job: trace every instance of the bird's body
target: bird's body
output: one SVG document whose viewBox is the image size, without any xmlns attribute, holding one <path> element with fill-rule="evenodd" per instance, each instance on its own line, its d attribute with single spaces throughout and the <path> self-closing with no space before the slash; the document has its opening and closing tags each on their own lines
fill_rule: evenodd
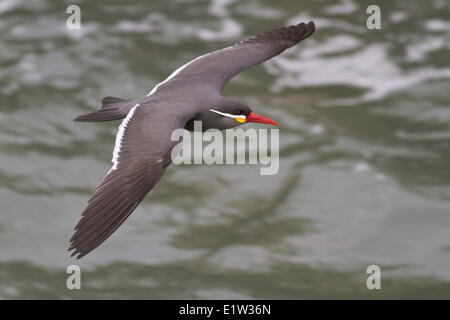
<svg viewBox="0 0 450 320">
<path fill-rule="evenodd" d="M 170 140 L 173 130 L 181 128 L 192 129 L 193 120 L 202 121 L 203 131 L 211 128 L 222 129 L 231 128 L 246 122 L 257 122 L 276 124 L 273 120 L 257 115 L 245 104 L 231 98 L 226 98 L 221 95 L 221 91 L 229 80 L 238 73 L 250 67 L 273 57 L 307 37 L 314 32 L 314 24 L 310 22 L 271 31 L 250 38 L 232 46 L 206 54 L 195 59 L 173 72 L 166 80 L 159 84 L 145 97 L 134 100 L 107 97 L 102 100 L 102 108 L 97 112 L 77 117 L 74 121 L 96 122 L 123 119 L 117 135 L 113 156 L 113 166 L 96 190 L 75 229 L 69 250 L 75 250 L 72 254 L 80 258 L 94 249 L 109 237 L 131 213 L 159 180 L 171 162 L 171 152 L 176 143 Z"/>
</svg>

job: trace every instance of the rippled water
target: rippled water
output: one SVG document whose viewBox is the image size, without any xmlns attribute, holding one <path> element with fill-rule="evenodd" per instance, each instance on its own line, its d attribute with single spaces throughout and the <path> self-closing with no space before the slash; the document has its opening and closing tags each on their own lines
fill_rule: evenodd
<svg viewBox="0 0 450 320">
<path fill-rule="evenodd" d="M 382 30 L 367 30 L 365 9 L 373 1 L 237 1 L 233 0 L 197 1 L 157 1 L 109 2 L 78 1 L 82 12 L 82 30 L 65 29 L 66 8 L 71 2 L 2 0 L 0 10 L 0 298 L 420 298 L 450 298 L 450 45 L 450 2 L 444 0 L 422 1 L 377 1 L 382 11 Z M 93 190 L 110 167 L 110 159 L 118 123 L 88 124 L 72 123 L 74 116 L 97 109 L 101 98 L 108 95 L 129 98 L 144 96 L 152 87 L 185 62 L 211 50 L 224 47 L 256 33 L 312 18 L 318 27 L 314 36 L 278 57 L 235 77 L 223 94 L 241 98 L 255 110 L 280 122 L 281 163 L 278 176 L 260 176 L 257 166 L 192 166 L 172 167 L 126 223 L 103 245 L 80 261 L 70 260 L 67 250 L 69 236 Z M 82 291 L 67 291 L 65 267 L 75 262 L 82 267 Z M 366 286 L 366 267 L 372 263 L 382 267 L 382 289 L 370 291 Z"/>
</svg>

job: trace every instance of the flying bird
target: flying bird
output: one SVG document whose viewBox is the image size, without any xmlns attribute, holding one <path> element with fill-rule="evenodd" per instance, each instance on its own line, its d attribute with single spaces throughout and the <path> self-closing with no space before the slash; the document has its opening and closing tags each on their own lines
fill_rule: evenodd
<svg viewBox="0 0 450 320">
<path fill-rule="evenodd" d="M 70 241 L 69 251 L 79 259 L 90 252 L 102 243 L 122 224 L 159 180 L 171 162 L 171 150 L 178 142 L 171 141 L 171 133 L 176 129 L 182 128 L 193 130 L 193 121 L 202 121 L 203 130 L 214 128 L 222 130 L 234 127 L 249 122 L 254 122 L 277 125 L 275 121 L 252 112 L 248 105 L 235 99 L 221 96 L 221 91 L 230 79 L 242 71 L 278 55 L 311 35 L 315 29 L 314 22 L 309 22 L 270 31 L 254 36 L 228 47 L 205 54 L 189 62 L 175 71 L 165 80 L 154 87 L 146 97 L 130 100 L 113 97 L 102 98 L 102 105 L 99 111 L 79 116 L 73 121 L 98 122 L 123 119 L 116 137 L 112 160 L 113 166 L 95 191 L 75 228 L 75 232 Z"/>
</svg>

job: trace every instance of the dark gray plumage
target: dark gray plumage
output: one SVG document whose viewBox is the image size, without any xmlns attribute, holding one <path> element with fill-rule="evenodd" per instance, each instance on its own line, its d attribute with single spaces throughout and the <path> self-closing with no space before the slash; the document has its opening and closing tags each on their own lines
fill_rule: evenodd
<svg viewBox="0 0 450 320">
<path fill-rule="evenodd" d="M 132 212 L 163 175 L 166 168 L 171 162 L 171 150 L 176 143 L 171 141 L 170 137 L 173 130 L 180 128 L 191 129 L 192 120 L 202 120 L 204 129 L 212 128 L 225 129 L 242 124 L 233 119 L 208 111 L 212 107 L 218 111 L 234 115 L 242 114 L 249 119 L 252 113 L 247 105 L 231 98 L 224 98 L 220 93 L 228 81 L 238 73 L 252 66 L 274 57 L 314 33 L 314 22 L 308 22 L 267 32 L 247 39 L 233 46 L 212 52 L 197 58 L 174 72 L 168 79 L 156 86 L 148 96 L 134 100 L 127 100 L 111 97 L 107 97 L 102 100 L 102 108 L 97 112 L 77 117 L 75 121 L 94 122 L 125 119 L 119 129 L 114 152 L 113 167 L 97 188 L 84 211 L 71 239 L 69 251 L 73 250 L 73 254 L 80 258 L 93 250 L 110 236 Z"/>
</svg>

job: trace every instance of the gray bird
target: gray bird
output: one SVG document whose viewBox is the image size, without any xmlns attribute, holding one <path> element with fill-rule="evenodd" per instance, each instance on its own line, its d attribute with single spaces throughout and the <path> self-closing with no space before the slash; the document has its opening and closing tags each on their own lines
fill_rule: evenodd
<svg viewBox="0 0 450 320">
<path fill-rule="evenodd" d="M 230 79 L 241 71 L 274 57 L 308 37 L 315 31 L 314 22 L 309 22 L 270 31 L 249 38 L 229 47 L 200 56 L 176 70 L 164 81 L 158 84 L 146 97 L 133 100 L 110 97 L 103 98 L 101 109 L 97 112 L 79 116 L 73 121 L 96 122 L 124 119 L 117 133 L 113 155 L 113 166 L 96 190 L 86 207 L 71 239 L 69 251 L 79 259 L 89 253 L 103 242 L 122 224 L 159 180 L 171 162 L 171 150 L 178 143 L 171 141 L 171 135 L 174 130 L 180 128 L 192 130 L 194 121 L 202 121 L 203 131 L 214 127 L 221 130 L 234 127 L 247 122 L 256 122 L 277 125 L 273 120 L 256 114 L 244 103 L 234 99 L 223 97 L 221 91 Z"/>
</svg>

